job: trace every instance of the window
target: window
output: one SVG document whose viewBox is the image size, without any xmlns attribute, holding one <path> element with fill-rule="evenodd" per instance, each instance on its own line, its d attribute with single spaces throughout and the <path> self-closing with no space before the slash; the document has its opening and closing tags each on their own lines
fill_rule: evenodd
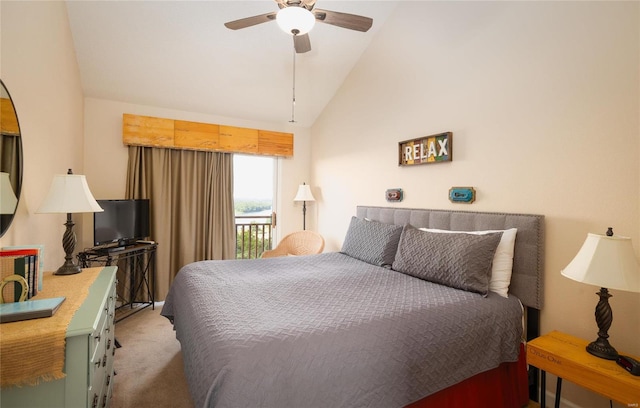
<svg viewBox="0 0 640 408">
<path fill-rule="evenodd" d="M 276 159 L 271 157 L 234 154 L 234 203 L 237 245 L 236 246 L 236 259 L 248 259 L 259 258 L 264 250 L 271 249 L 273 232 L 275 200 L 274 193 Z"/>
</svg>

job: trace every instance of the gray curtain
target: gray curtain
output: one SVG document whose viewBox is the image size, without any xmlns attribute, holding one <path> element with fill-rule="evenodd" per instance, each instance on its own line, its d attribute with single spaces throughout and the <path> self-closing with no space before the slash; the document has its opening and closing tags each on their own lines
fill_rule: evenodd
<svg viewBox="0 0 640 408">
<path fill-rule="evenodd" d="M 150 198 L 151 226 L 151 239 L 157 241 L 155 294 L 156 300 L 164 300 L 174 278 L 182 266 L 195 261 L 204 260 L 234 259 L 236 243 L 233 196 L 233 154 L 227 153 L 166 149 L 149 147 L 129 146 L 126 198 Z"/>
</svg>

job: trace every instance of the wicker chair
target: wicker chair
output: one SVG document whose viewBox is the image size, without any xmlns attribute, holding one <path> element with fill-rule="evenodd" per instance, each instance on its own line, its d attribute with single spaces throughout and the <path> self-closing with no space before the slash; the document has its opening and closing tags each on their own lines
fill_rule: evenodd
<svg viewBox="0 0 640 408">
<path fill-rule="evenodd" d="M 324 248 L 324 238 L 316 232 L 304 230 L 291 233 L 285 236 L 274 249 L 263 252 L 262 258 L 266 258 L 284 256 L 291 256 L 317 254 L 321 253 Z"/>
</svg>

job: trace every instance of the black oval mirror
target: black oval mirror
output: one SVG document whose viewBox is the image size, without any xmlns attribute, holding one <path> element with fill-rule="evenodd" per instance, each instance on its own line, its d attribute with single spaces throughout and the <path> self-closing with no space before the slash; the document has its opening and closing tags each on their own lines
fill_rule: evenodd
<svg viewBox="0 0 640 408">
<path fill-rule="evenodd" d="M 23 165 L 21 136 L 19 124 L 14 104 L 8 91 L 4 83 L 0 79 L 0 129 L 1 133 L 0 144 L 0 238 L 4 235 L 8 229 L 14 217 L 21 190 Z"/>
</svg>

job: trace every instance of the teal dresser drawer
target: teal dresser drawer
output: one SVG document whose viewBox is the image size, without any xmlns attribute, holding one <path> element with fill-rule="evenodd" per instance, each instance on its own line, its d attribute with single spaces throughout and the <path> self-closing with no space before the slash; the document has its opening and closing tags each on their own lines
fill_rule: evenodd
<svg viewBox="0 0 640 408">
<path fill-rule="evenodd" d="M 113 362 L 115 354 L 114 324 L 116 295 L 116 266 L 104 267 L 89 289 L 89 294 L 72 319 L 67 330 L 65 356 L 65 378 L 48 382 L 43 382 L 36 386 L 2 388 L 0 400 L 2 408 L 22 407 L 27 408 L 76 408 L 85 407 L 89 408 L 108 407 L 113 389 Z"/>
</svg>

